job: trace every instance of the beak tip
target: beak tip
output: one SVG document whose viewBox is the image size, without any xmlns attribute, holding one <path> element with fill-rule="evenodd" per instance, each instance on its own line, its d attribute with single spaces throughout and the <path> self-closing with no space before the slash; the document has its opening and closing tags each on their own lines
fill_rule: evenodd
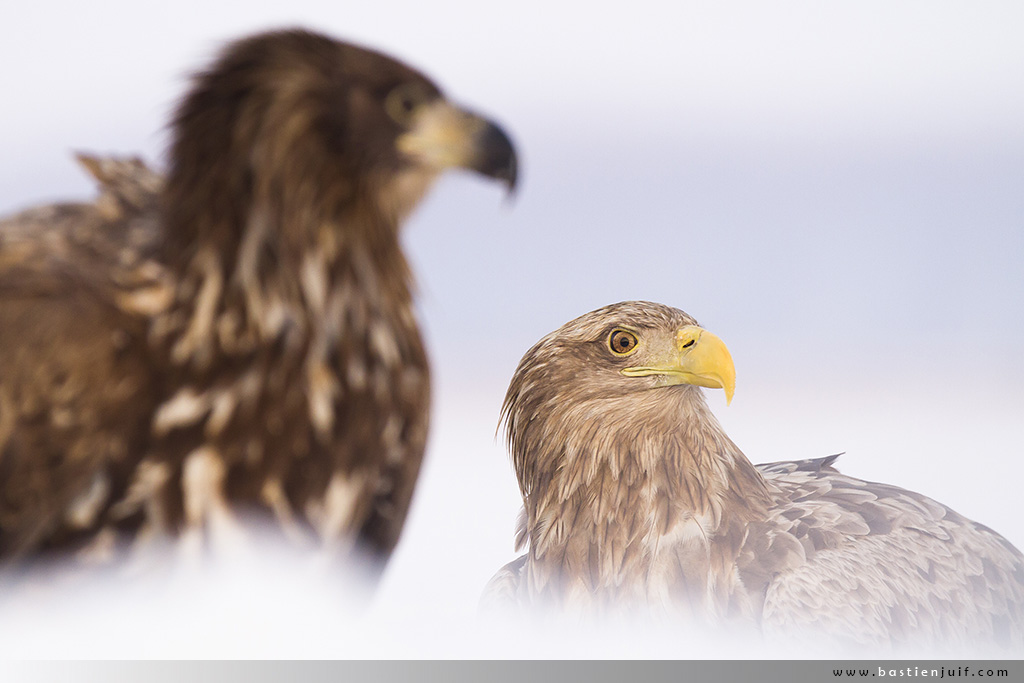
<svg viewBox="0 0 1024 683">
<path fill-rule="evenodd" d="M 504 179 L 505 183 L 505 198 L 510 202 L 514 200 L 517 194 L 517 184 L 518 186 L 517 172 L 515 168 L 515 163 L 513 160 L 513 166 L 511 170 Z"/>
<path fill-rule="evenodd" d="M 515 195 L 519 176 L 518 160 L 515 147 L 510 138 L 501 127 L 494 123 L 487 122 L 486 128 L 477 141 L 478 154 L 474 169 L 487 176 L 503 182 L 506 189 L 506 196 L 510 198 Z"/>
</svg>

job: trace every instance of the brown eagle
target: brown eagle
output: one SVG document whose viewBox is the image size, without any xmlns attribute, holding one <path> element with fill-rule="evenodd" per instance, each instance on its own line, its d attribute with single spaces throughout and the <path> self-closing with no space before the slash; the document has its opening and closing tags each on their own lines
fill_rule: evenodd
<svg viewBox="0 0 1024 683">
<path fill-rule="evenodd" d="M 682 311 L 654 303 L 625 302 L 600 309 L 573 320 L 538 342 L 521 360 L 505 398 L 502 419 L 524 503 L 516 545 L 529 550 L 494 576 L 484 596 L 485 607 L 536 607 L 588 614 L 658 615 L 728 626 L 747 624 L 767 634 L 812 633 L 840 643 L 880 646 L 987 642 L 1019 649 L 1024 645 L 1024 556 L 1002 536 L 917 493 L 844 475 L 832 468 L 835 457 L 753 466 L 713 417 L 699 387 L 721 387 L 731 400 L 735 379 L 733 361 L 723 342 Z"/>
<path fill-rule="evenodd" d="M 260 34 L 231 44 L 194 82 L 176 110 L 165 181 L 136 160 L 82 159 L 101 185 L 96 202 L 27 210 L 0 223 L 0 556 L 9 567 L 52 555 L 93 561 L 180 536 L 205 549 L 246 520 L 262 520 L 299 546 L 326 549 L 333 558 L 368 557 L 374 573 L 380 570 L 399 538 L 424 452 L 429 408 L 429 367 L 413 310 L 409 267 L 400 246 L 399 226 L 443 170 L 459 166 L 516 185 L 516 157 L 510 140 L 498 126 L 449 102 L 426 76 L 385 55 L 299 29 Z"/>
</svg>

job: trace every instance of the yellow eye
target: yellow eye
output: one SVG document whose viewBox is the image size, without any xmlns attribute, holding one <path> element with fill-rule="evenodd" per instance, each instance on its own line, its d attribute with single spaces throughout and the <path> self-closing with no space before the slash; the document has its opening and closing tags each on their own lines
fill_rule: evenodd
<svg viewBox="0 0 1024 683">
<path fill-rule="evenodd" d="M 406 83 L 395 88 L 388 94 L 385 103 L 385 108 L 389 116 L 397 122 L 404 125 L 410 122 L 415 112 L 428 98 L 426 91 L 417 83 Z"/>
<path fill-rule="evenodd" d="M 609 339 L 609 346 L 612 352 L 617 355 L 622 356 L 628 355 L 637 349 L 638 343 L 636 335 L 628 331 L 621 329 L 616 329 L 611 332 Z"/>
</svg>

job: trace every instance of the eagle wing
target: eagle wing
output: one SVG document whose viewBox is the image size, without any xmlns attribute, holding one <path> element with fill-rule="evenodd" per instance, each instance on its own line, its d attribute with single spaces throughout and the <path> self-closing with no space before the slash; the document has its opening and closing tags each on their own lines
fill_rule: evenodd
<svg viewBox="0 0 1024 683">
<path fill-rule="evenodd" d="M 151 215 L 158 178 L 135 160 L 104 160 L 82 157 L 83 164 L 100 181 L 101 195 L 93 204 L 50 206 L 27 211 L 0 222 L 0 557 L 11 560 L 90 532 L 140 454 L 152 410 L 151 377 L 145 343 L 147 317 L 138 310 L 160 290 L 160 282 L 144 257 L 155 236 Z"/>
<path fill-rule="evenodd" d="M 526 570 L 528 555 L 524 554 L 501 568 L 489 581 L 485 588 L 481 597 L 479 606 L 482 613 L 501 615 L 517 609 L 522 606 L 522 599 L 521 590 L 524 584 L 524 579 L 523 575 Z"/>
<path fill-rule="evenodd" d="M 1024 643 L 1024 558 L 1009 542 L 987 527 L 971 521 L 926 496 L 889 485 L 868 482 L 840 474 L 830 466 L 833 458 L 762 465 L 758 468 L 777 492 L 776 505 L 763 529 L 752 529 L 739 563 L 749 579 L 762 571 L 765 581 L 762 626 L 767 633 L 805 629 L 841 638 L 857 633 L 862 643 L 882 645 L 905 643 L 967 642 L 968 633 L 1003 646 Z"/>
</svg>

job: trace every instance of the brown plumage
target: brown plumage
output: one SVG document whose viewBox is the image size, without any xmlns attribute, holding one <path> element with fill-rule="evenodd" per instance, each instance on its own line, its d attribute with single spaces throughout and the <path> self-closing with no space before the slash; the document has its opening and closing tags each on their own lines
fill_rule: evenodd
<svg viewBox="0 0 1024 683">
<path fill-rule="evenodd" d="M 831 466 L 836 457 L 753 466 L 713 417 L 698 386 L 723 387 L 730 398 L 735 375 L 725 345 L 681 311 L 657 304 L 629 301 L 586 314 L 542 339 L 522 358 L 506 396 L 502 416 L 524 504 L 516 546 L 528 545 L 527 553 L 500 571 L 489 584 L 483 603 L 491 608 L 542 608 L 601 615 L 637 614 L 733 626 L 746 624 L 773 636 L 795 632 L 873 646 L 988 643 L 1019 649 L 1024 643 L 1024 556 L 1000 535 L 917 493 L 840 474 Z"/>
<path fill-rule="evenodd" d="M 357 547 L 377 572 L 399 539 L 424 451 L 429 405 L 428 365 L 412 307 L 410 272 L 399 243 L 399 226 L 442 170 L 459 166 L 515 184 L 516 160 L 510 141 L 496 125 L 449 104 L 427 77 L 389 57 L 303 30 L 262 34 L 232 44 L 195 82 L 175 114 L 166 183 L 138 161 L 82 159 L 102 188 L 96 203 L 31 209 L 0 223 L 0 555 L 8 564 L 54 554 L 92 561 L 179 535 L 205 546 L 246 520 L 268 521 L 294 543 L 345 558 Z"/>
</svg>

